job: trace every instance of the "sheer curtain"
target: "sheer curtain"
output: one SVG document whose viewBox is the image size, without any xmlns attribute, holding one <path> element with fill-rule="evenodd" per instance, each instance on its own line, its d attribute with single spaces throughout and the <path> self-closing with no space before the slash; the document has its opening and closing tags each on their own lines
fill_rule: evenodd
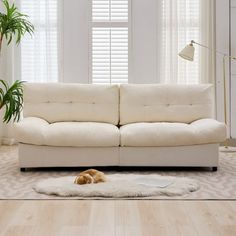
<svg viewBox="0 0 236 236">
<path fill-rule="evenodd" d="M 5 64 L 0 63 L 0 74 L 1 78 L 7 80 L 10 84 L 15 80 L 20 79 L 25 81 L 38 82 L 57 82 L 59 79 L 58 66 L 60 49 L 59 46 L 59 40 L 60 30 L 59 17 L 60 1 L 56 0 L 16 0 L 17 5 L 22 13 L 29 15 L 29 20 L 35 25 L 35 32 L 33 36 L 25 35 L 19 47 L 14 47 L 13 44 L 6 47 L 5 40 L 2 55 L 2 59 Z M 9 145 L 14 143 L 14 135 L 12 122 L 6 125 L 0 121 L 0 143 L 9 144 Z"/>
<path fill-rule="evenodd" d="M 24 0 L 20 0 L 20 5 L 21 11 L 29 16 L 30 21 L 34 24 L 35 28 L 35 32 L 33 36 L 27 35 L 24 38 L 21 44 L 21 79 L 25 81 L 38 82 L 58 82 L 58 68 L 59 42 L 59 25 L 58 21 L 59 7 L 59 0 L 40 0 L 34 1 Z"/>
<path fill-rule="evenodd" d="M 160 77 L 162 83 L 210 83 L 214 81 L 214 54 L 205 49 L 200 48 L 196 45 L 195 58 L 194 62 L 186 61 L 178 57 L 178 53 L 182 49 L 192 40 L 194 40 L 210 47 L 214 48 L 214 0 L 162 0 L 162 10 L 160 22 L 161 35 L 160 44 L 160 60 L 159 64 L 160 68 Z"/>
</svg>

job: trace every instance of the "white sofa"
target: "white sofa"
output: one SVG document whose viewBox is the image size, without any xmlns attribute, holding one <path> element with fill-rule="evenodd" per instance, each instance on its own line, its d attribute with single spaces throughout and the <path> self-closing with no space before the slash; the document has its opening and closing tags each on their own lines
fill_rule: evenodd
<svg viewBox="0 0 236 236">
<path fill-rule="evenodd" d="M 226 125 L 213 119 L 214 111 L 213 87 L 209 85 L 123 85 L 87 85 L 52 83 L 47 84 L 31 83 L 26 83 L 24 87 L 24 117 L 20 122 L 15 124 L 15 136 L 19 144 L 19 161 L 22 172 L 26 168 L 42 167 L 107 166 L 179 166 L 212 167 L 217 171 L 218 161 L 218 144 L 226 140 Z"/>
</svg>

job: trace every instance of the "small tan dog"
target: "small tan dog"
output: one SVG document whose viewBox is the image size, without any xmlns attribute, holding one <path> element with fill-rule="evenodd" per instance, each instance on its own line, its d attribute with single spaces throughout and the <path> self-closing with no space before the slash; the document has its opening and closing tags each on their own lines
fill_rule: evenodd
<svg viewBox="0 0 236 236">
<path fill-rule="evenodd" d="M 106 182 L 106 178 L 104 173 L 94 169 L 89 169 L 87 170 L 82 172 L 75 178 L 74 183 L 77 184 L 81 185 L 86 184 L 98 183 L 102 182 Z"/>
</svg>

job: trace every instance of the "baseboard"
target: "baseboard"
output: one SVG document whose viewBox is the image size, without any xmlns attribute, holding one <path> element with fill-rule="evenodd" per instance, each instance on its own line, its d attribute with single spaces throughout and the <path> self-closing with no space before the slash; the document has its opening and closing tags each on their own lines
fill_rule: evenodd
<svg viewBox="0 0 236 236">
<path fill-rule="evenodd" d="M 228 141 L 228 145 L 234 147 L 236 147 L 236 139 L 229 139 Z M 221 143 L 223 144 L 220 144 L 220 146 L 225 146 L 225 143 Z"/>
</svg>

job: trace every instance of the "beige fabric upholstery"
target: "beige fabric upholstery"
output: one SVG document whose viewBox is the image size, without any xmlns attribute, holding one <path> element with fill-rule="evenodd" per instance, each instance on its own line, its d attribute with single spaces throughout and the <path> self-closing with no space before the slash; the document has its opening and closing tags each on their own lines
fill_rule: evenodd
<svg viewBox="0 0 236 236">
<path fill-rule="evenodd" d="M 85 166 L 89 167 L 106 166 L 172 166 L 209 167 L 218 166 L 218 157 L 219 153 L 218 144 L 195 145 L 191 146 L 165 147 L 65 147 L 41 146 L 19 143 L 19 165 L 24 168 L 41 167 L 78 167 Z"/>
<path fill-rule="evenodd" d="M 170 146 L 195 145 L 202 144 L 219 143 L 225 141 L 226 137 L 226 128 L 224 124 L 212 119 L 201 119 L 190 124 L 178 123 L 138 123 L 130 124 L 122 126 L 120 130 L 121 134 L 121 146 L 132 147 L 154 147 L 161 146 L 165 147 Z"/>
<path fill-rule="evenodd" d="M 211 85 L 121 85 L 120 89 L 115 85 L 87 85 L 51 83 L 47 84 L 28 83 L 24 84 L 24 119 L 15 125 L 15 136 L 20 145 L 19 158 L 21 167 L 76 166 L 96 166 L 107 165 L 136 166 L 218 166 L 218 144 L 226 139 L 226 128 L 224 124 L 212 119 L 214 105 Z M 118 128 L 119 119 L 122 126 Z"/>
<path fill-rule="evenodd" d="M 24 117 L 36 117 L 44 119 L 50 123 L 64 121 L 98 122 L 110 123 L 117 125 L 119 118 L 118 109 L 119 111 L 119 87 L 115 85 L 88 85 L 56 83 L 49 83 L 45 84 L 39 83 L 26 83 L 24 86 Z"/>
<path fill-rule="evenodd" d="M 112 147 L 119 146 L 120 136 L 119 129 L 115 126 L 111 124 L 106 123 L 84 122 L 61 122 L 50 124 L 44 120 L 34 117 L 29 117 L 24 119 L 20 122 L 15 124 L 15 136 L 18 142 L 27 144 L 42 145 L 55 146 L 94 147 Z"/>
<path fill-rule="evenodd" d="M 68 147 L 58 146 L 42 146 L 27 144 L 19 143 L 19 165 L 26 168 L 35 167 L 80 167 L 85 166 L 89 167 L 108 166 L 115 166 L 119 164 L 119 147 Z"/>
<path fill-rule="evenodd" d="M 175 166 L 173 167 L 179 166 L 210 167 L 218 166 L 219 148 L 219 144 L 205 144 L 201 145 L 176 146 L 170 147 L 120 147 L 120 160 L 119 165 L 122 166 Z"/>
<path fill-rule="evenodd" d="M 129 84 L 127 85 L 121 85 L 120 90 L 120 124 L 124 125 L 125 124 L 139 122 L 177 122 L 190 123 L 196 120 L 206 118 L 213 118 L 213 89 L 212 85 L 147 85 L 133 85 Z"/>
</svg>

